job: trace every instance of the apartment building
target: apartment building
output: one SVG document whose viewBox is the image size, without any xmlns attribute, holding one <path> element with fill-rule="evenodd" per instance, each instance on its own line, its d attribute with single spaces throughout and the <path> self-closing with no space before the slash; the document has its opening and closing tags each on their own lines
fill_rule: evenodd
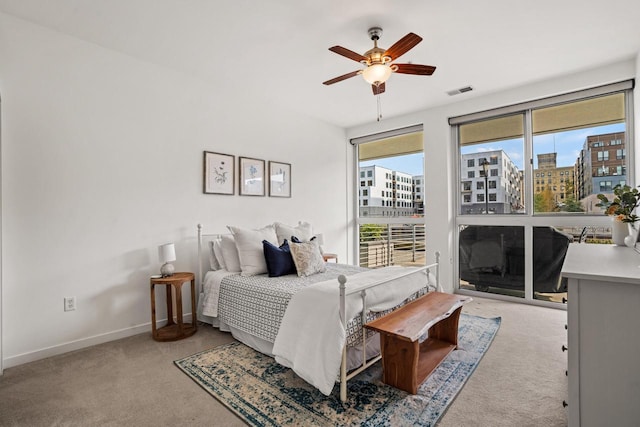
<svg viewBox="0 0 640 427">
<path fill-rule="evenodd" d="M 425 194 L 424 175 L 417 175 L 412 177 L 413 183 L 413 205 L 414 209 L 417 214 L 424 214 Z"/>
<path fill-rule="evenodd" d="M 507 213 L 517 212 L 523 208 L 522 174 L 515 164 L 503 150 L 494 150 L 494 151 L 466 154 L 462 155 L 461 167 L 460 169 L 462 186 L 461 190 L 462 204 L 462 214 Z M 487 172 L 485 176 L 483 164 L 487 162 Z"/>
<path fill-rule="evenodd" d="M 393 170 L 377 165 L 360 167 L 360 185 L 359 189 L 360 203 L 360 216 L 409 216 L 415 214 L 414 205 L 414 181 L 412 175 L 405 173 Z M 422 189 L 422 197 L 424 197 L 424 190 Z"/>
<path fill-rule="evenodd" d="M 624 185 L 628 182 L 625 161 L 626 154 L 625 139 L 625 132 L 618 132 L 588 136 L 585 141 L 579 157 L 576 161 L 575 171 L 576 183 L 575 188 L 576 196 L 580 201 L 591 195 L 601 193 L 611 193 L 613 188 L 617 185 Z"/>
</svg>

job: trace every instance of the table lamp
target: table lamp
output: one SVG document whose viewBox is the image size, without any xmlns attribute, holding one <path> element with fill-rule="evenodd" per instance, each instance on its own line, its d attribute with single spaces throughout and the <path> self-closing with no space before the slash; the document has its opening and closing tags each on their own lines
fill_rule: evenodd
<svg viewBox="0 0 640 427">
<path fill-rule="evenodd" d="M 175 270 L 173 265 L 169 263 L 176 260 L 175 247 L 173 243 L 168 243 L 159 246 L 158 248 L 159 258 L 159 262 L 163 263 L 160 270 L 162 277 L 167 277 L 173 275 Z"/>
</svg>

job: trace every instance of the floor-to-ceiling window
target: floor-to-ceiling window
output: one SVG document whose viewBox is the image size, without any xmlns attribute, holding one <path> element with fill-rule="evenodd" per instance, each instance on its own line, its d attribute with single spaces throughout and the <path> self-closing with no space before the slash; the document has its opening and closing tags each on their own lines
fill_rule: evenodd
<svg viewBox="0 0 640 427">
<path fill-rule="evenodd" d="M 356 186 L 358 206 L 356 210 L 358 253 L 358 263 L 362 266 L 374 268 L 390 265 L 420 265 L 425 263 L 424 190 L 424 163 L 423 134 L 421 125 L 385 133 L 352 140 L 356 153 Z"/>
<path fill-rule="evenodd" d="M 632 81 L 630 81 L 450 119 L 457 140 L 458 156 L 456 177 L 458 192 L 456 199 L 459 289 L 539 301 L 560 302 L 566 295 L 566 284 L 559 275 L 569 242 L 583 242 L 587 244 L 611 243 L 610 221 L 597 205 L 597 194 L 611 194 L 615 186 L 634 183 L 632 166 L 628 161 L 632 152 L 630 119 Z"/>
</svg>

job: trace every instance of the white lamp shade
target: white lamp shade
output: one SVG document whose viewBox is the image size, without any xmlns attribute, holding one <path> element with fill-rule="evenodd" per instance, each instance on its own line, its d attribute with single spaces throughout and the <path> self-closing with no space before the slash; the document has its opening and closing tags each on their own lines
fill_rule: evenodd
<svg viewBox="0 0 640 427">
<path fill-rule="evenodd" d="M 171 262 L 176 260 L 175 247 L 173 243 L 169 243 L 158 246 L 159 259 L 161 263 Z"/>
<path fill-rule="evenodd" d="M 363 70 L 362 75 L 365 81 L 369 83 L 378 85 L 386 82 L 392 73 L 391 69 L 388 65 L 382 64 L 374 64 L 369 66 Z"/>
</svg>

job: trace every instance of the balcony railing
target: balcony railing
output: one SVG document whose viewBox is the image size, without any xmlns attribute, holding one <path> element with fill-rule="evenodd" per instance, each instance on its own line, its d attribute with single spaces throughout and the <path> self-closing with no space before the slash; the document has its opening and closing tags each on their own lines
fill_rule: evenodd
<svg viewBox="0 0 640 427">
<path fill-rule="evenodd" d="M 421 224 L 361 224 L 359 230 L 359 266 L 373 268 L 395 265 L 410 266 L 425 265 L 425 226 Z"/>
</svg>

